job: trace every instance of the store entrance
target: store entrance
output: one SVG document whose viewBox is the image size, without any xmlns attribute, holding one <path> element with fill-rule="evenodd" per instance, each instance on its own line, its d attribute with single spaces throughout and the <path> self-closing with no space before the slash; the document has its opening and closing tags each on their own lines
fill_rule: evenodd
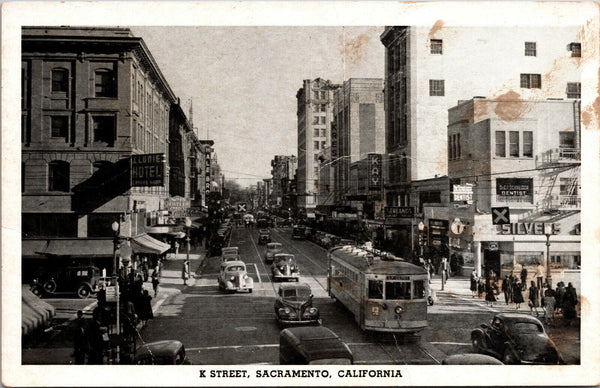
<svg viewBox="0 0 600 388">
<path fill-rule="evenodd" d="M 496 250 L 491 251 L 487 249 L 484 250 L 483 276 L 486 276 L 490 271 L 494 271 L 496 277 L 500 277 L 500 251 Z"/>
</svg>

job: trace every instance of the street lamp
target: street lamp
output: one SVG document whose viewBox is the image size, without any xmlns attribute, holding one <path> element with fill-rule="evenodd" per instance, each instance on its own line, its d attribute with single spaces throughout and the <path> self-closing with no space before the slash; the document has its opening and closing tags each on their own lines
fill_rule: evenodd
<svg viewBox="0 0 600 388">
<path fill-rule="evenodd" d="M 115 278 L 116 306 L 116 331 L 117 341 L 120 340 L 120 302 L 119 279 L 118 272 L 119 272 L 117 256 L 117 251 L 119 243 L 119 231 L 120 225 L 118 221 L 114 221 L 111 226 L 114 234 L 113 243 L 113 275 Z M 116 356 L 115 360 L 118 365 L 120 362 L 120 348 L 118 342 L 117 342 L 116 351 Z"/>
<path fill-rule="evenodd" d="M 544 233 L 546 237 L 546 270 L 547 272 L 546 277 L 547 287 L 550 288 L 552 282 L 551 278 L 550 259 L 550 236 L 552 235 L 553 231 L 553 225 L 549 223 L 545 223 L 544 226 Z"/>
<path fill-rule="evenodd" d="M 424 243 L 423 239 L 424 239 L 423 233 L 425 226 L 423 222 L 422 221 L 418 223 L 418 228 L 420 235 L 419 243 L 420 249 L 420 257 L 423 257 L 423 247 Z"/>
</svg>

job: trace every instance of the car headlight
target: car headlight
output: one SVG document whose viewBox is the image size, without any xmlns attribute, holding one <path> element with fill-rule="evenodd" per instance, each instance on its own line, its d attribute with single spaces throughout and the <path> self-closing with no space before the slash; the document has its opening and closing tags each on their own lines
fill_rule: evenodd
<svg viewBox="0 0 600 388">
<path fill-rule="evenodd" d="M 243 279 L 248 279 L 248 275 L 246 273 L 243 277 Z"/>
<path fill-rule="evenodd" d="M 318 314 L 318 309 L 313 307 L 306 309 L 303 315 L 303 317 L 308 318 L 314 316 Z"/>
<path fill-rule="evenodd" d="M 396 306 L 394 310 L 397 315 L 398 313 L 398 315 L 402 313 L 405 310 L 400 306 Z"/>
<path fill-rule="evenodd" d="M 235 279 L 234 275 L 233 277 L 232 275 L 230 278 L 231 281 L 234 281 Z"/>
</svg>

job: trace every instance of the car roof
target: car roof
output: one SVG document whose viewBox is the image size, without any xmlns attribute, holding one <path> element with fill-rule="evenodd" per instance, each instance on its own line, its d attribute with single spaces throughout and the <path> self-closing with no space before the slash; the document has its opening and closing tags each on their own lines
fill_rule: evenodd
<svg viewBox="0 0 600 388">
<path fill-rule="evenodd" d="M 225 267 L 236 266 L 241 265 L 245 267 L 245 263 L 242 261 L 237 260 L 233 261 L 229 261 L 225 263 L 224 264 Z"/>
<path fill-rule="evenodd" d="M 503 365 L 503 363 L 497 359 L 491 356 L 482 354 L 470 353 L 464 354 L 457 354 L 451 355 L 445 358 L 442 363 L 448 365 Z"/>
<path fill-rule="evenodd" d="M 310 291 L 310 286 L 306 283 L 284 283 L 279 285 L 279 288 L 283 290 L 291 289 L 304 288 L 308 288 Z"/>
<path fill-rule="evenodd" d="M 536 318 L 532 316 L 520 313 L 500 313 L 495 315 L 495 317 L 497 317 L 507 322 L 512 322 L 510 323 L 519 322 L 526 322 L 538 324 L 542 323 Z"/>
<path fill-rule="evenodd" d="M 282 244 L 277 242 L 270 242 L 272 243 L 267 243 L 267 248 L 283 247 L 282 246 Z"/>
<path fill-rule="evenodd" d="M 259 233 L 269 233 L 269 230 L 265 229 L 261 229 L 260 228 Z"/>
<path fill-rule="evenodd" d="M 144 344 L 136 349 L 136 353 L 134 359 L 134 361 L 154 356 L 157 357 L 172 356 L 178 353 L 183 346 L 182 342 L 175 340 L 161 340 L 163 341 L 158 341 Z"/>
<path fill-rule="evenodd" d="M 299 327 L 288 328 L 281 331 L 281 337 L 288 337 L 298 350 L 303 354 L 306 359 L 311 360 L 334 358 L 348 358 L 353 359 L 352 353 L 339 336 L 329 329 L 323 326 L 303 326 Z"/>
<path fill-rule="evenodd" d="M 233 246 L 229 247 L 225 247 L 221 248 L 222 252 L 231 251 L 235 251 L 233 250 L 237 251 L 239 248 L 236 246 Z"/>
</svg>

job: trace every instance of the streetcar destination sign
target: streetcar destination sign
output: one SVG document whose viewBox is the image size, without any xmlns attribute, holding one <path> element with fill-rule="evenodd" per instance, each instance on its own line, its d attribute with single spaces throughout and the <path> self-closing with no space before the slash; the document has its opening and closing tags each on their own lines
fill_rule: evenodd
<svg viewBox="0 0 600 388">
<path fill-rule="evenodd" d="M 165 153 L 157 153 L 153 154 L 132 155 L 131 160 L 131 187 L 148 186 L 164 186 L 165 168 Z"/>
</svg>

